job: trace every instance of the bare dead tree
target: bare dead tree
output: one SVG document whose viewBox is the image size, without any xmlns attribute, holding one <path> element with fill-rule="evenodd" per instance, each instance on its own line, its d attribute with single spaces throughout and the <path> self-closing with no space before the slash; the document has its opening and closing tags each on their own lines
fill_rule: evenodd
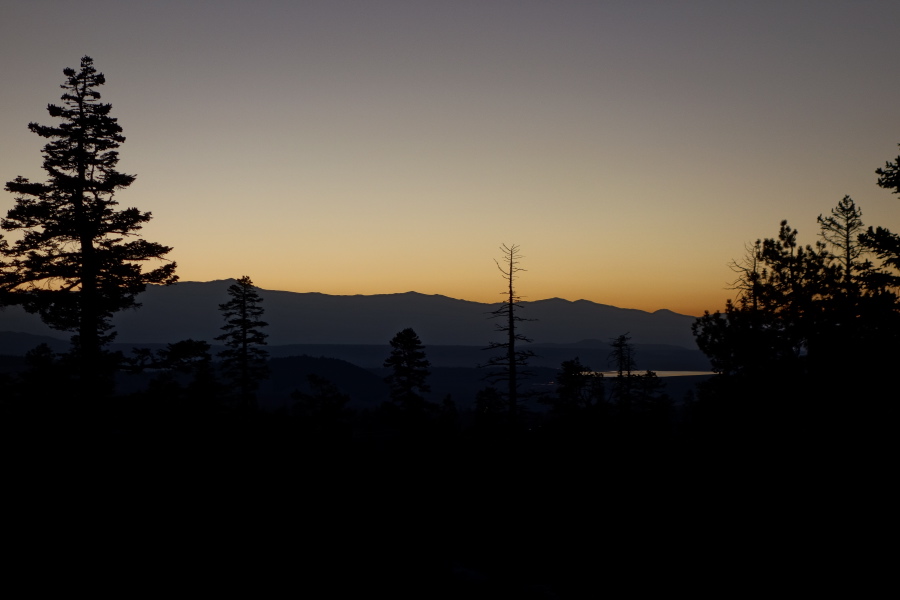
<svg viewBox="0 0 900 600">
<path fill-rule="evenodd" d="M 531 350 L 523 349 L 516 343 L 529 343 L 533 341 L 518 330 L 518 326 L 521 322 L 534 320 L 521 317 L 519 313 L 524 304 L 521 296 L 516 293 L 514 284 L 518 273 L 526 270 L 519 266 L 520 259 L 519 246 L 502 244 L 500 248 L 503 253 L 502 263 L 494 259 L 507 284 L 507 289 L 500 293 L 506 296 L 500 307 L 491 313 L 491 318 L 501 319 L 502 323 L 496 323 L 496 331 L 505 334 L 505 342 L 492 342 L 484 349 L 489 350 L 502 349 L 503 353 L 490 359 L 480 367 L 494 368 L 485 378 L 493 383 L 506 382 L 507 386 L 506 396 L 509 417 L 512 422 L 517 417 L 519 402 L 519 388 L 521 380 L 532 374 L 528 369 L 528 360 L 536 355 Z"/>
<path fill-rule="evenodd" d="M 757 310 L 760 298 L 761 289 L 768 277 L 768 273 L 763 264 L 762 253 L 762 241 L 758 239 L 753 245 L 745 244 L 745 256 L 739 260 L 734 260 L 727 266 L 739 276 L 728 288 L 737 292 L 736 301 L 741 305 Z"/>
</svg>

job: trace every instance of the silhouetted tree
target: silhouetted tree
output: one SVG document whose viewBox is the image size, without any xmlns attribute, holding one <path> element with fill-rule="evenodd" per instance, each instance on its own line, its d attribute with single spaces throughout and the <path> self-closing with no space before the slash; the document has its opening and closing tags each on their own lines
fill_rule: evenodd
<svg viewBox="0 0 900 600">
<path fill-rule="evenodd" d="M 859 236 L 859 240 L 862 245 L 876 255 L 882 262 L 882 269 L 873 269 L 869 276 L 870 285 L 892 290 L 896 293 L 900 287 L 900 236 L 883 227 L 873 228 L 869 227 L 867 231 Z M 877 183 L 880 187 L 891 190 L 896 194 L 900 194 L 900 155 L 893 163 L 887 162 L 884 168 L 880 168 L 875 171 L 879 176 Z"/>
<path fill-rule="evenodd" d="M 611 351 L 608 357 L 610 364 L 615 366 L 617 373 L 616 377 L 612 378 L 609 393 L 610 399 L 616 407 L 620 416 L 644 416 L 655 415 L 659 417 L 670 404 L 668 396 L 664 392 L 664 384 L 654 371 L 646 370 L 642 373 L 633 372 L 637 366 L 636 352 L 627 333 L 612 339 L 610 345 Z"/>
<path fill-rule="evenodd" d="M 819 215 L 818 220 L 821 237 L 836 250 L 833 254 L 841 268 L 843 285 L 845 294 L 850 294 L 855 281 L 855 274 L 866 266 L 857 262 L 865 249 L 859 241 L 859 236 L 863 231 L 862 213 L 850 197 L 845 195 L 836 207 L 831 210 L 831 215 L 827 217 Z"/>
<path fill-rule="evenodd" d="M 714 370 L 723 373 L 746 371 L 762 372 L 776 365 L 786 366 L 810 350 L 810 343 L 822 329 L 824 310 L 822 299 L 831 295 L 838 289 L 838 272 L 823 242 L 802 248 L 797 241 L 797 231 L 782 220 L 777 238 L 771 238 L 757 244 L 753 255 L 754 267 L 743 271 L 741 280 L 732 286 L 742 292 L 737 303 L 727 301 L 724 315 L 717 311 L 711 314 L 707 311 L 692 327 L 699 347 L 710 359 Z"/>
<path fill-rule="evenodd" d="M 390 341 L 391 351 L 383 366 L 393 370 L 386 380 L 391 386 L 390 394 L 391 400 L 407 413 L 421 413 L 426 406 L 426 402 L 422 394 L 430 391 L 427 381 L 430 363 L 426 358 L 424 347 L 415 331 L 411 328 L 406 328 L 395 335 Z"/>
<path fill-rule="evenodd" d="M 900 239 L 900 235 L 893 233 L 888 228 L 878 227 L 869 227 L 867 231 L 859 236 L 859 240 L 861 244 L 881 261 L 881 268 L 874 268 L 865 273 L 866 281 L 870 288 L 876 289 L 897 291 L 900 287 Z"/>
<path fill-rule="evenodd" d="M 114 312 L 139 306 L 136 297 L 149 284 L 170 284 L 176 281 L 174 262 L 145 272 L 142 267 L 147 261 L 164 258 L 171 248 L 135 237 L 152 215 L 134 208 L 118 209 L 115 193 L 131 185 L 136 177 L 116 171 L 118 148 L 125 139 L 117 119 L 109 116 L 111 105 L 100 103 L 96 88 L 106 82 L 103 74 L 97 72 L 90 57 L 84 56 L 79 71 L 67 67 L 61 106 L 48 105 L 49 116 L 63 120 L 57 127 L 29 123 L 29 130 L 51 140 L 43 147 L 43 167 L 49 177 L 45 183 L 37 183 L 20 176 L 6 184 L 6 190 L 16 195 L 16 204 L 1 222 L 3 230 L 23 233 L 12 244 L 0 243 L 0 256 L 9 260 L 0 262 L 0 288 L 4 293 L 0 301 L 19 304 L 29 313 L 38 313 L 46 324 L 57 330 L 74 332 L 73 345 L 84 393 L 98 394 L 101 368 L 113 362 L 101 356 L 103 346 L 114 338 L 109 321 Z"/>
<path fill-rule="evenodd" d="M 554 398 L 546 399 L 544 403 L 550 404 L 555 412 L 562 415 L 572 415 L 595 407 L 604 401 L 604 379 L 602 373 L 595 373 L 590 366 L 582 364 L 577 356 L 574 360 L 562 361 L 559 371 L 556 376 L 556 394 Z"/>
<path fill-rule="evenodd" d="M 893 163 L 886 162 L 885 167 L 876 169 L 876 173 L 879 177 L 876 184 L 883 188 L 893 190 L 893 193 L 900 194 L 900 156 L 898 156 Z"/>
<path fill-rule="evenodd" d="M 724 316 L 717 311 L 712 314 L 708 312 L 693 324 L 694 333 L 698 338 L 698 344 L 704 344 L 710 348 L 709 355 L 713 369 L 718 372 L 730 372 L 738 365 L 746 365 L 756 357 L 766 355 L 757 346 L 769 344 L 762 333 L 767 315 L 764 289 L 769 276 L 762 250 L 762 240 L 758 239 L 753 245 L 746 244 L 744 257 L 739 260 L 733 260 L 728 267 L 739 276 L 728 288 L 736 291 L 736 304 L 729 299 L 726 303 Z M 741 337 L 742 343 L 731 345 L 731 339 Z"/>
<path fill-rule="evenodd" d="M 822 241 L 808 247 L 799 245 L 796 231 L 782 221 L 778 236 L 759 243 L 754 256 L 756 263 L 743 271 L 738 302 L 727 302 L 725 312 L 706 313 L 692 325 L 698 346 L 709 358 L 718 375 L 699 388 L 699 399 L 690 410 L 695 424 L 706 421 L 705 430 L 728 444 L 731 437 L 746 448 L 746 441 L 766 436 L 774 453 L 800 447 L 824 449 L 836 439 L 871 438 L 893 409 L 884 391 L 895 388 L 893 372 L 900 354 L 900 305 L 897 294 L 900 286 L 900 238 L 883 227 L 862 229 L 861 212 L 847 195 L 828 217 L 819 217 Z M 895 190 L 898 162 L 878 170 L 880 186 Z M 844 450 L 863 440 L 842 442 Z M 881 264 L 863 257 L 869 251 Z"/>
<path fill-rule="evenodd" d="M 768 322 L 771 316 L 749 302 L 742 297 L 737 304 L 727 299 L 724 313 L 717 310 L 712 313 L 707 311 L 691 325 L 699 348 L 709 359 L 713 371 L 722 374 L 735 374 L 748 371 L 762 371 L 773 357 L 789 356 L 793 354 L 791 345 L 779 337 L 777 329 Z"/>
<path fill-rule="evenodd" d="M 639 408 L 645 411 L 652 411 L 659 405 L 659 401 L 664 399 L 668 402 L 668 398 L 664 391 L 665 385 L 655 371 L 647 370 L 642 373 L 631 375 L 637 379 L 637 383 Z"/>
<path fill-rule="evenodd" d="M 627 333 L 612 339 L 610 344 L 611 350 L 608 356 L 609 364 L 615 366 L 618 375 L 613 381 L 610 393 L 613 400 L 620 406 L 630 406 L 632 399 L 632 389 L 635 383 L 631 372 L 636 366 L 634 346 L 630 343 L 630 338 Z"/>
<path fill-rule="evenodd" d="M 818 328 L 823 330 L 824 335 L 820 336 L 819 342 L 822 348 L 823 360 L 829 354 L 845 361 L 860 353 L 858 346 L 868 344 L 867 339 L 872 337 L 870 316 L 883 310 L 885 303 L 892 303 L 893 297 L 888 291 L 891 277 L 885 272 L 876 268 L 870 260 L 862 258 L 873 253 L 866 245 L 867 238 L 861 218 L 861 211 L 849 196 L 845 196 L 828 218 L 819 217 L 820 234 L 833 250 L 832 256 L 836 267 L 839 283 L 834 290 L 824 290 L 820 301 L 823 309 Z M 835 363 L 834 368 L 841 368 Z"/>
<path fill-rule="evenodd" d="M 742 302 L 757 310 L 760 297 L 762 282 L 766 275 L 762 262 L 762 240 L 757 240 L 754 245 L 745 244 L 745 256 L 740 260 L 733 260 L 729 266 L 733 272 L 738 273 L 738 278 L 731 284 L 730 289 L 736 290 L 738 301 Z"/>
<path fill-rule="evenodd" d="M 630 338 L 627 333 L 614 338 L 610 344 L 612 349 L 608 358 L 610 364 L 615 366 L 619 376 L 630 375 L 636 364 L 635 359 L 635 351 L 633 346 L 630 342 Z"/>
<path fill-rule="evenodd" d="M 204 341 L 188 339 L 168 344 L 165 349 L 158 351 L 159 363 L 162 367 L 181 373 L 194 373 L 199 368 L 205 368 L 211 363 L 210 344 Z"/>
<path fill-rule="evenodd" d="M 797 232 L 782 221 L 778 237 L 762 241 L 752 303 L 745 295 L 737 303 L 727 302 L 724 314 L 707 312 L 692 325 L 698 346 L 710 359 L 713 369 L 724 376 L 706 388 L 714 397 L 745 401 L 745 413 L 738 419 L 746 424 L 754 400 L 764 399 L 779 407 L 781 420 L 796 427 L 814 411 L 833 422 L 850 397 L 869 398 L 874 396 L 861 390 L 877 388 L 880 375 L 895 364 L 900 344 L 900 313 L 895 292 L 890 289 L 890 274 L 860 259 L 875 231 L 859 234 L 862 225 L 859 211 L 846 196 L 829 219 L 820 219 L 825 239 L 842 252 L 830 253 L 824 241 L 803 248 L 797 241 Z M 843 377 L 842 373 L 854 373 L 855 378 Z M 888 240 L 891 235 L 880 230 Z"/>
<path fill-rule="evenodd" d="M 156 368 L 158 360 L 153 351 L 149 348 L 138 347 L 140 348 L 132 348 L 130 356 L 124 357 L 120 363 L 120 367 L 124 372 L 133 373 L 141 373 L 150 368 Z"/>
<path fill-rule="evenodd" d="M 496 325 L 496 331 L 505 334 L 506 339 L 502 342 L 491 342 L 486 350 L 502 349 L 504 354 L 493 357 L 479 367 L 491 367 L 496 369 L 487 375 L 487 379 L 494 383 L 506 381 L 506 390 L 507 411 L 511 420 L 516 420 L 519 404 L 519 387 L 522 379 L 532 374 L 528 369 L 528 360 L 535 356 L 533 351 L 517 347 L 517 343 L 529 343 L 533 340 L 523 335 L 518 329 L 519 323 L 531 320 L 521 317 L 518 313 L 524 305 L 520 295 L 516 293 L 514 283 L 518 273 L 526 270 L 519 266 L 521 257 L 518 245 L 508 246 L 504 243 L 500 248 L 504 255 L 502 264 L 494 260 L 507 283 L 507 290 L 501 292 L 506 297 L 499 308 L 491 313 L 492 317 L 500 319 L 504 322 Z"/>
<path fill-rule="evenodd" d="M 801 246 L 797 241 L 797 230 L 790 227 L 786 221 L 781 221 L 778 238 L 764 240 L 762 253 L 769 274 L 762 289 L 767 309 L 777 312 L 786 332 L 793 331 L 795 335 L 793 342 L 796 356 L 809 346 L 809 336 L 820 320 L 822 307 L 819 301 L 824 297 L 837 291 L 839 274 L 824 243 L 818 240 L 814 246 Z"/>
<path fill-rule="evenodd" d="M 238 389 L 241 407 L 249 408 L 255 405 L 255 392 L 261 380 L 268 375 L 267 359 L 268 353 L 258 346 L 266 345 L 265 338 L 269 336 L 261 330 L 269 324 L 260 319 L 265 310 L 260 306 L 262 300 L 249 277 L 245 275 L 227 289 L 232 300 L 218 306 L 226 322 L 222 329 L 226 332 L 214 339 L 222 341 L 229 347 L 218 355 L 222 362 L 222 369 Z"/>
</svg>

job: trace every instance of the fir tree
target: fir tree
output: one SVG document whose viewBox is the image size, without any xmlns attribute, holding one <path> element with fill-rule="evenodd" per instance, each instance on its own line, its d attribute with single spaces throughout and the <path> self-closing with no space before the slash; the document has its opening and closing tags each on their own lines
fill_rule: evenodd
<svg viewBox="0 0 900 600">
<path fill-rule="evenodd" d="M 170 284 L 176 281 L 175 263 L 169 262 L 145 272 L 143 264 L 164 258 L 172 248 L 138 238 L 137 233 L 152 216 L 135 208 L 119 209 L 114 195 L 132 184 L 136 176 L 117 172 L 118 148 L 125 141 L 118 120 L 110 116 L 111 105 L 101 103 L 97 88 L 105 83 L 105 77 L 94 68 L 92 58 L 84 56 L 79 71 L 67 67 L 61 105 L 48 105 L 48 113 L 62 122 L 51 127 L 30 122 L 29 130 L 51 140 L 43 148 L 43 167 L 49 178 L 41 184 L 20 176 L 6 184 L 6 190 L 16 195 L 16 204 L 0 222 L 2 229 L 19 234 L 12 243 L 0 242 L 0 289 L 2 302 L 21 305 L 27 312 L 39 314 L 45 323 L 56 330 L 74 332 L 73 342 L 84 393 L 97 393 L 104 361 L 103 347 L 114 338 L 109 320 L 115 312 L 140 306 L 136 298 L 148 284 Z"/>
<path fill-rule="evenodd" d="M 256 401 L 254 393 L 262 379 L 268 376 L 267 352 L 258 346 L 266 345 L 265 338 L 269 336 L 261 330 L 269 324 L 261 320 L 264 310 L 260 305 L 262 299 L 248 276 L 243 276 L 227 289 L 232 300 L 219 306 L 226 323 L 221 329 L 226 332 L 214 339 L 223 341 L 228 348 L 219 353 L 222 369 L 238 390 L 240 406 L 245 409 L 255 406 Z"/>
<path fill-rule="evenodd" d="M 581 413 L 588 409 L 595 408 L 604 401 L 604 379 L 602 373 L 595 373 L 590 366 L 581 363 L 578 357 L 572 360 L 563 361 L 556 376 L 556 396 L 543 401 L 551 405 L 556 413 L 563 415 L 573 415 Z"/>
<path fill-rule="evenodd" d="M 391 388 L 390 395 L 392 400 L 406 413 L 421 413 L 427 404 L 422 394 L 429 392 L 431 388 L 427 385 L 428 369 L 430 363 L 426 358 L 424 347 L 415 331 L 411 328 L 406 328 L 396 334 L 390 343 L 392 349 L 390 355 L 384 362 L 384 366 L 392 369 L 391 374 L 386 378 Z"/>
<path fill-rule="evenodd" d="M 610 344 L 611 350 L 608 356 L 609 363 L 615 366 L 619 377 L 625 376 L 631 376 L 632 371 L 636 366 L 634 345 L 630 343 L 630 337 L 628 333 L 615 337 Z"/>
<path fill-rule="evenodd" d="M 875 172 L 879 177 L 877 181 L 877 185 L 882 188 L 892 190 L 892 193 L 900 194 L 900 155 L 892 162 L 886 162 L 884 168 L 878 168 Z"/>
<path fill-rule="evenodd" d="M 891 288 L 895 293 L 900 287 L 900 234 L 895 234 L 885 227 L 870 228 L 858 238 L 861 244 L 868 250 L 875 254 L 882 262 L 882 268 L 874 273 L 874 277 L 870 278 L 870 283 L 883 288 Z M 887 161 L 884 168 L 875 169 L 878 176 L 877 186 L 890 190 L 895 194 L 900 194 L 900 156 L 899 155 L 893 163 Z"/>
</svg>

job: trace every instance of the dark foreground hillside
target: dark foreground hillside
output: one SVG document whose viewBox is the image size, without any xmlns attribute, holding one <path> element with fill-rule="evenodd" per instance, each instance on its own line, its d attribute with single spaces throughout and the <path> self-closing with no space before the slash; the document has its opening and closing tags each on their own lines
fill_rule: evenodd
<svg viewBox="0 0 900 600">
<path fill-rule="evenodd" d="M 770 403 L 754 407 L 702 399 L 677 405 L 660 396 L 605 401 L 582 407 L 550 402 L 543 412 L 524 413 L 512 424 L 502 412 L 483 404 L 469 410 L 437 406 L 422 414 L 406 414 L 384 403 L 344 405 L 338 397 L 309 389 L 299 405 L 270 411 L 239 411 L 220 399 L 188 391 L 187 383 L 158 383 L 136 392 L 79 405 L 66 392 L 64 379 L 4 379 L 2 442 L 8 468 L 4 479 L 16 506 L 8 514 L 28 515 L 35 528 L 77 528 L 113 548 L 143 540 L 146 548 L 164 548 L 164 556 L 112 556 L 105 565 L 154 560 L 166 577 L 179 569 L 221 580 L 257 572 L 256 590 L 288 581 L 293 591 L 310 595 L 475 598 L 595 598 L 601 594 L 669 589 L 718 589 L 709 572 L 760 581 L 794 569 L 795 554 L 813 548 L 824 534 L 819 516 L 834 500 L 822 493 L 858 466 L 844 444 L 833 445 L 836 424 L 807 403 L 791 404 L 782 392 L 770 391 Z M 764 567 L 757 562 L 764 543 Z"/>
</svg>

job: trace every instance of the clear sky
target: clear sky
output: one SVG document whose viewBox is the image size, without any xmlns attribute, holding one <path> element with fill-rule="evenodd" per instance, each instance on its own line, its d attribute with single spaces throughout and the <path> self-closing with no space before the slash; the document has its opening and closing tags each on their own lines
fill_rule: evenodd
<svg viewBox="0 0 900 600">
<path fill-rule="evenodd" d="M 802 243 L 815 241 L 817 220 L 849 193 L 862 209 L 865 223 L 900 230 L 900 199 L 875 185 L 874 170 L 897 156 L 900 139 L 900 1 L 591 1 L 393 0 L 257 1 L 5 0 L 0 6 L 0 45 L 5 71 L 0 93 L 0 182 L 20 175 L 43 181 L 40 152 L 45 141 L 27 130 L 27 122 L 53 124 L 45 105 L 58 102 L 64 69 L 89 54 L 108 81 L 100 90 L 125 130 L 119 169 L 138 176 L 118 201 L 154 213 L 144 238 L 172 246 L 182 280 L 204 281 L 249 275 L 260 288 L 335 294 L 369 294 L 413 291 L 487 302 L 500 301 L 504 283 L 494 263 L 501 243 L 521 245 L 523 257 L 519 291 L 530 300 L 559 296 L 652 311 L 662 308 L 693 315 L 723 307 L 733 275 L 726 265 L 756 238 L 776 236 L 781 218 L 800 230 Z M 1 192 L 1 214 L 13 206 L 13 195 Z"/>
</svg>

